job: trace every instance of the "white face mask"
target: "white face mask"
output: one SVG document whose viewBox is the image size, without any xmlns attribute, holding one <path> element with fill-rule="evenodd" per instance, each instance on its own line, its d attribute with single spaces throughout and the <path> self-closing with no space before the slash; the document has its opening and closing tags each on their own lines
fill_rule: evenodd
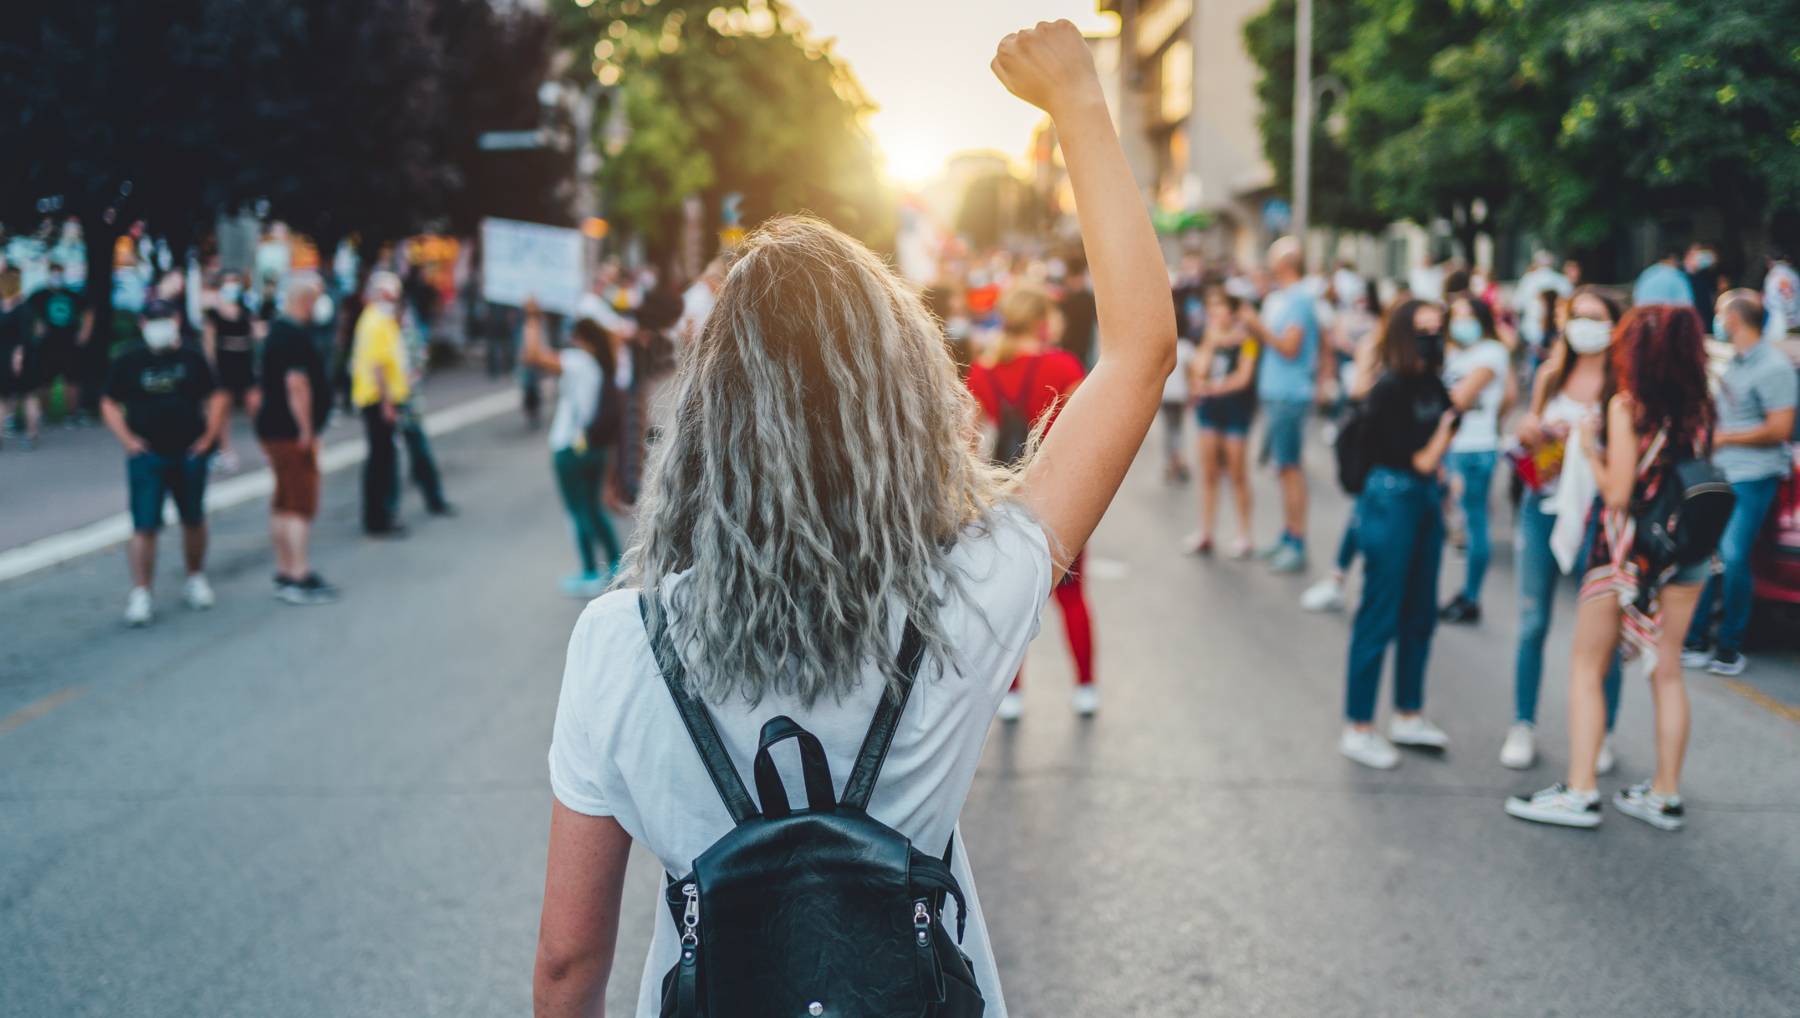
<svg viewBox="0 0 1800 1018">
<path fill-rule="evenodd" d="M 223 303 L 236 303 L 242 295 L 242 286 L 234 282 L 228 282 L 221 285 L 218 292 L 219 298 Z"/>
<path fill-rule="evenodd" d="M 1581 355 L 1597 353 L 1608 348 L 1612 340 L 1612 326 L 1608 323 L 1592 319 L 1576 318 L 1569 321 L 1565 329 L 1565 334 L 1571 348 L 1576 353 Z"/>
<path fill-rule="evenodd" d="M 165 318 L 146 321 L 142 330 L 145 343 L 153 351 L 165 351 L 174 348 L 179 341 L 179 325 L 173 318 Z"/>
<path fill-rule="evenodd" d="M 331 323 L 334 312 L 334 306 L 330 297 L 322 294 L 315 301 L 311 315 L 313 324 L 317 326 L 324 326 Z"/>
</svg>

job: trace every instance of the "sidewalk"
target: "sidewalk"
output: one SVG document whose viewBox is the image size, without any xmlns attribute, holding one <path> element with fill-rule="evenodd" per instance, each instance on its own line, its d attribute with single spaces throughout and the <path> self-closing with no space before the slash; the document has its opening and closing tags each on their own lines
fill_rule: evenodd
<svg viewBox="0 0 1800 1018">
<path fill-rule="evenodd" d="M 115 438 L 104 427 L 78 429 L 47 427 L 36 449 L 27 452 L 20 443 L 9 441 L 0 450 L 0 555 L 115 517 L 126 510 L 123 457 Z M 489 379 L 477 364 L 465 363 L 433 372 L 423 387 L 423 406 L 429 415 L 491 397 L 501 406 L 505 395 L 517 391 L 511 375 Z M 242 412 L 233 412 L 230 443 L 241 464 L 233 474 L 215 474 L 209 489 L 208 506 L 214 506 L 225 487 L 256 476 L 267 466 L 248 419 Z M 323 457 L 328 469 L 361 447 L 361 422 L 340 410 L 335 410 L 323 435 Z"/>
</svg>

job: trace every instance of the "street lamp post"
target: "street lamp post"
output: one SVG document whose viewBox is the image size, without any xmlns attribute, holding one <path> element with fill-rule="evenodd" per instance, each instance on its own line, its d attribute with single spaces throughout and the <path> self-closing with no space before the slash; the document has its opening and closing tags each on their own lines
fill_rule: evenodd
<svg viewBox="0 0 1800 1018">
<path fill-rule="evenodd" d="M 1292 233 L 1305 245 L 1310 222 L 1310 172 L 1314 93 L 1312 78 L 1313 0 L 1298 0 L 1296 16 L 1296 49 L 1292 169 L 1292 186 L 1294 197 L 1292 215 Z"/>
</svg>

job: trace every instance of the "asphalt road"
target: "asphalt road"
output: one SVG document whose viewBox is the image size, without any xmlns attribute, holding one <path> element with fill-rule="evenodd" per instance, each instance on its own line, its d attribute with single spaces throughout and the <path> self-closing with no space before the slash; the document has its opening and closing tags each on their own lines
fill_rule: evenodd
<svg viewBox="0 0 1800 1018">
<path fill-rule="evenodd" d="M 1669 836 L 1615 814 L 1595 833 L 1528 827 L 1501 814 L 1501 796 L 1552 781 L 1562 757 L 1561 668 L 1549 669 L 1542 731 L 1548 759 L 1523 776 L 1495 762 L 1509 714 L 1512 616 L 1508 555 L 1498 548 L 1485 626 L 1443 633 L 1433 657 L 1427 708 L 1455 740 L 1443 757 L 1412 755 L 1393 773 L 1366 772 L 1335 754 L 1347 624 L 1292 607 L 1302 583 L 1245 563 L 1204 563 L 1176 552 L 1189 527 L 1188 495 L 1165 488 L 1148 459 L 1134 473 L 1089 551 L 1105 706 L 1090 724 L 1066 710 L 1069 676 L 1053 607 L 1032 657 L 1025 719 L 993 734 L 963 820 L 1013 1015 L 1794 1015 L 1800 998 L 1800 726 L 1703 676 L 1694 676 L 1689 830 Z M 571 560 L 541 441 L 508 418 L 470 427 L 437 443 L 461 519 L 415 521 L 410 540 L 372 544 L 355 535 L 354 475 L 329 477 L 318 567 L 347 590 L 339 605 L 298 610 L 272 600 L 261 507 L 228 509 L 218 520 L 212 573 L 221 603 L 205 616 L 178 607 L 174 549 L 164 552 L 161 621 L 146 632 L 121 628 L 124 562 L 115 549 L 0 587 L 0 1015 L 513 1015 L 527 1013 L 549 803 L 544 758 L 568 630 L 580 608 L 554 589 Z M 635 865 L 610 1001 L 627 1015 L 645 948 L 656 867 Z M 1647 695 L 1628 689 L 1620 726 L 1621 768 L 1605 789 L 1636 779 L 1651 765 Z M 1344 506 L 1322 495 L 1314 543 L 1329 548 Z M 1567 624 L 1553 635 L 1552 662 L 1566 653 Z"/>
</svg>

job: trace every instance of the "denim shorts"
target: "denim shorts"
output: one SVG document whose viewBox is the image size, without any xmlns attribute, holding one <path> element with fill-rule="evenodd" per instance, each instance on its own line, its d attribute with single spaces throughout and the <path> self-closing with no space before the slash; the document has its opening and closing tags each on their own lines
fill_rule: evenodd
<svg viewBox="0 0 1800 1018">
<path fill-rule="evenodd" d="M 155 533 L 161 529 L 163 504 L 166 498 L 173 497 L 181 524 L 186 527 L 196 527 L 204 522 L 204 499 L 210 456 L 165 456 L 151 451 L 128 457 L 127 466 L 130 511 L 134 532 Z"/>
<path fill-rule="evenodd" d="M 1205 401 L 1201 401 L 1196 408 L 1196 423 L 1201 430 L 1216 432 L 1228 437 L 1241 438 L 1248 434 L 1251 422 L 1252 414 L 1251 410 L 1230 407 L 1218 408 L 1211 406 Z"/>
<path fill-rule="evenodd" d="M 1310 409 L 1310 402 L 1295 400 L 1265 400 L 1262 404 L 1266 421 L 1261 458 L 1265 462 L 1272 461 L 1278 469 L 1297 467 L 1301 464 L 1305 423 Z"/>
</svg>

